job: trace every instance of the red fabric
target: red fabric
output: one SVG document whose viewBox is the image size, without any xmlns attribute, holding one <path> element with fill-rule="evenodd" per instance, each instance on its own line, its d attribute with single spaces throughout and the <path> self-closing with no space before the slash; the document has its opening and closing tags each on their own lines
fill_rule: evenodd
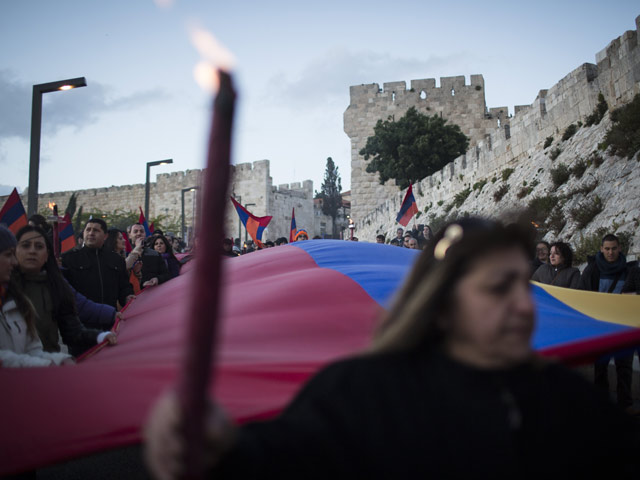
<svg viewBox="0 0 640 480">
<path fill-rule="evenodd" d="M 193 272 L 187 272 L 170 281 L 143 291 L 125 310 L 116 346 L 106 347 L 76 366 L 21 369 L 0 369 L 0 383 L 3 393 L 0 397 L 0 476 L 141 441 L 140 429 L 155 398 L 164 390 L 173 385 L 181 358 L 186 324 L 186 295 Z M 281 246 L 224 261 L 225 287 L 217 365 L 216 397 L 237 421 L 266 418 L 279 412 L 311 374 L 328 362 L 364 348 L 367 344 L 380 308 L 360 286 L 339 272 L 319 268 L 307 253 L 293 246 Z M 319 309 L 319 299 L 331 298 Z"/>
</svg>

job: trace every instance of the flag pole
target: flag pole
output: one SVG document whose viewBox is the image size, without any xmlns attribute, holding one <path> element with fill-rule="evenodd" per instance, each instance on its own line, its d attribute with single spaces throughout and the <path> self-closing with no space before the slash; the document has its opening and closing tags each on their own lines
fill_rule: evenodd
<svg viewBox="0 0 640 480">
<path fill-rule="evenodd" d="M 204 420 L 207 404 L 207 391 L 209 383 L 214 381 L 214 373 L 211 369 L 212 360 L 214 356 L 221 296 L 221 286 L 220 275 L 222 259 L 218 248 L 204 248 L 197 251 L 195 270 L 192 281 L 187 338 L 177 388 L 177 395 L 182 414 L 185 443 L 185 462 L 187 470 L 182 478 L 191 479 L 204 478 Z M 232 127 L 236 95 L 230 74 L 218 69 L 219 89 L 213 105 L 213 117 L 208 146 L 207 167 L 204 171 L 199 236 L 200 245 L 219 245 L 224 236 L 224 216 L 228 186 Z"/>
</svg>

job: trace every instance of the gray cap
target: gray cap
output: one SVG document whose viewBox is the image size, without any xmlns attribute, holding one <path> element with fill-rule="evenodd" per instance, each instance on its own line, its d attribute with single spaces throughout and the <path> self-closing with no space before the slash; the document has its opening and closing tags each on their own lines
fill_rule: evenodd
<svg viewBox="0 0 640 480">
<path fill-rule="evenodd" d="M 16 238 L 12 232 L 4 226 L 0 225 L 0 253 L 10 248 L 14 248 L 17 244 Z"/>
</svg>

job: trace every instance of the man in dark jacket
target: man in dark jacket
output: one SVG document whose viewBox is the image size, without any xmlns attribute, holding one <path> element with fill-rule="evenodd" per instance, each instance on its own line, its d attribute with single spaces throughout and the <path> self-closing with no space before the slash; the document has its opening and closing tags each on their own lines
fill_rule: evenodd
<svg viewBox="0 0 640 480">
<path fill-rule="evenodd" d="M 617 237 L 611 233 L 603 237 L 600 250 L 595 257 L 590 258 L 587 266 L 582 273 L 579 285 L 579 289 L 607 293 L 621 293 L 631 264 L 627 265 L 626 259 L 620 248 L 620 243 Z M 629 354 L 616 355 L 614 359 L 617 377 L 617 404 L 624 409 L 632 409 L 633 401 L 631 389 L 633 353 Z M 609 389 L 608 378 L 608 368 L 610 356 L 602 359 L 594 367 L 594 380 L 596 387 L 603 389 L 608 393 Z"/>
<path fill-rule="evenodd" d="M 128 280 L 127 272 L 124 260 L 119 255 L 112 251 L 107 251 L 102 248 L 107 237 L 107 224 L 101 219 L 89 219 L 86 224 L 83 233 L 84 246 L 79 249 L 73 249 L 62 255 L 63 273 L 73 288 L 94 302 L 106 304 L 116 308 L 118 301 L 122 307 L 133 297 L 133 288 Z"/>
<path fill-rule="evenodd" d="M 139 224 L 135 224 L 130 227 L 129 237 L 134 248 L 129 254 L 129 256 L 135 256 L 137 261 L 141 262 L 142 266 L 140 283 L 141 287 L 145 287 L 154 286 L 163 283 L 171 278 L 167 265 L 161 255 L 156 251 L 150 248 L 145 248 L 144 243 L 146 233 L 143 225 Z"/>
</svg>

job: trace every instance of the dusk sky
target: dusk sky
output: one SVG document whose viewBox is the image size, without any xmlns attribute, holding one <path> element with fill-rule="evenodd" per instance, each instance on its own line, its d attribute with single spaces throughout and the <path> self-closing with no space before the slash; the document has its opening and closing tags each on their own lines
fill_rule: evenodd
<svg viewBox="0 0 640 480">
<path fill-rule="evenodd" d="M 343 129 L 343 114 L 349 103 L 349 85 L 462 75 L 483 74 L 488 107 L 532 104 L 539 90 L 549 88 L 584 62 L 595 63 L 595 54 L 625 31 L 635 29 L 635 17 L 640 14 L 637 1 L 594 1 L 482 2 L 478 1 L 438 2 L 399 0 L 393 2 L 372 0 L 308 2 L 292 1 L 249 2 L 130 0 L 91 1 L 3 0 L 0 9 L 0 194 L 27 187 L 32 85 L 82 76 L 87 77 L 87 88 L 44 94 L 40 181 L 40 193 L 145 182 L 145 162 L 173 157 L 173 165 L 153 168 L 153 174 L 203 167 L 212 96 L 201 89 L 194 80 L 193 69 L 201 58 L 189 39 L 189 25 L 197 24 L 212 33 L 237 57 L 235 77 L 239 103 L 232 156 L 234 164 L 269 159 L 274 185 L 312 179 L 316 190 L 320 188 L 328 155 L 339 165 L 344 191 L 350 187 L 350 143 Z"/>
</svg>

